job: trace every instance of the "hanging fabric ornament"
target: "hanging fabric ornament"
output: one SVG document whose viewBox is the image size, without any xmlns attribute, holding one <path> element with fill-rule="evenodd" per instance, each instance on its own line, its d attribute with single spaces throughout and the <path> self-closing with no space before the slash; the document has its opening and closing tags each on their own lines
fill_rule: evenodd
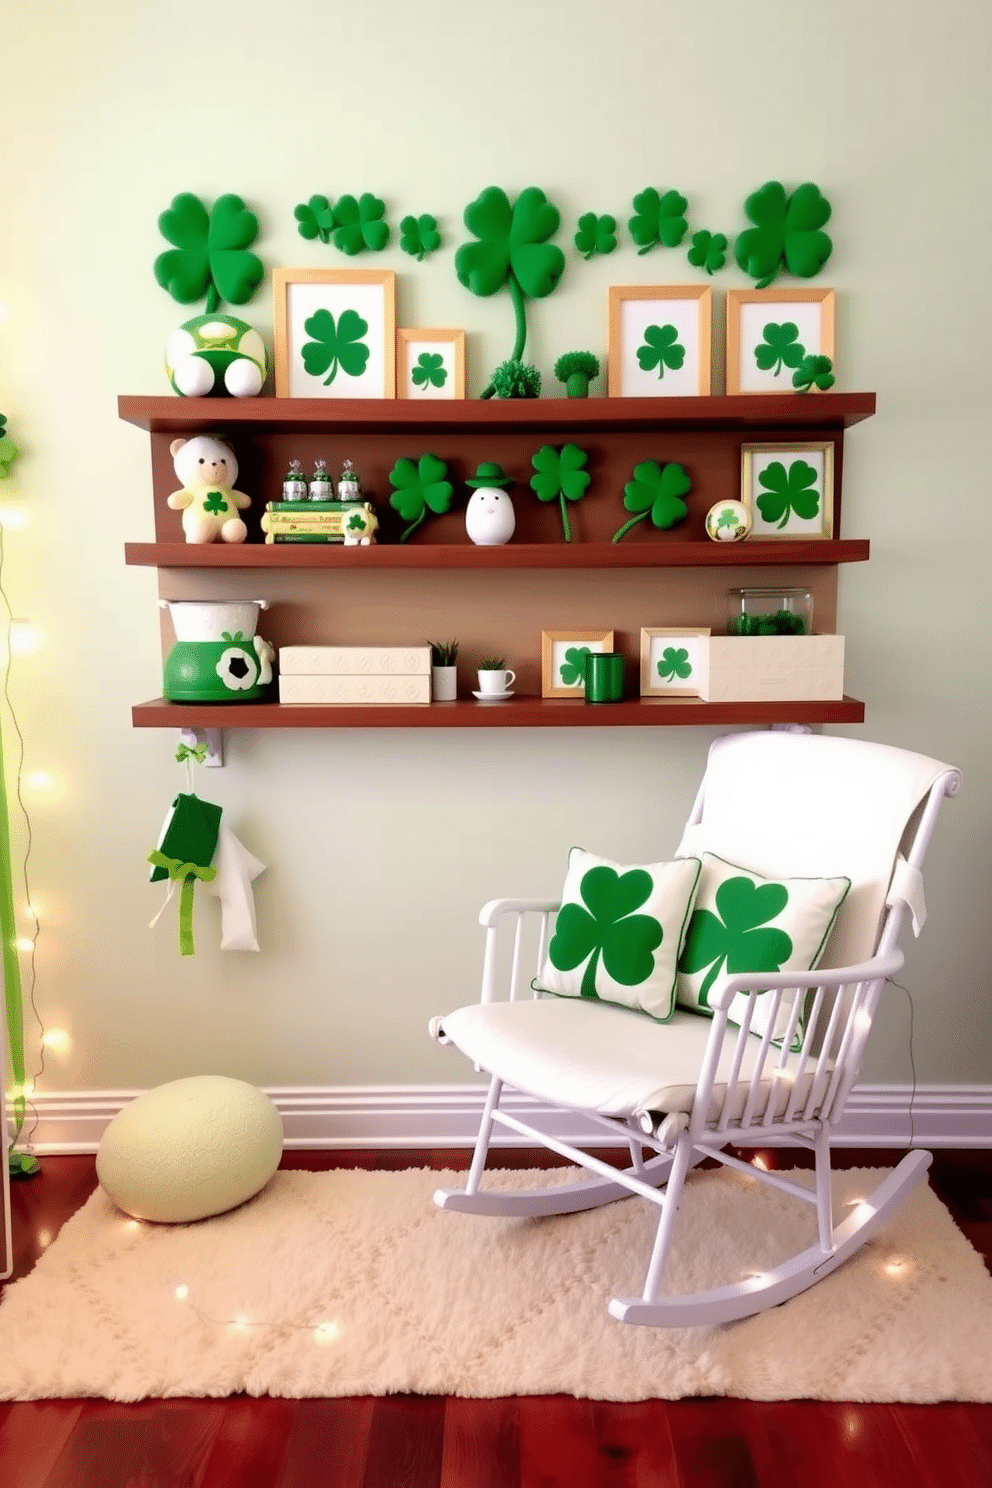
<svg viewBox="0 0 992 1488">
<path fill-rule="evenodd" d="M 172 896 L 177 882 L 180 886 L 179 923 L 179 949 L 182 956 L 194 954 L 193 918 L 194 890 L 197 881 L 208 883 L 216 877 L 216 869 L 211 866 L 218 840 L 222 811 L 220 807 L 204 801 L 193 794 L 180 793 L 175 799 L 163 826 L 157 848 L 147 857 L 152 866 L 151 881 L 171 880 L 163 911 Z"/>
</svg>

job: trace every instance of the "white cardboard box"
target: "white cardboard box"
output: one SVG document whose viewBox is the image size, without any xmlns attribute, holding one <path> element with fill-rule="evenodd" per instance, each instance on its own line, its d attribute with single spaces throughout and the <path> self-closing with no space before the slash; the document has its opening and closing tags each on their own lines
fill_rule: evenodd
<svg viewBox="0 0 992 1488">
<path fill-rule="evenodd" d="M 807 636 L 710 637 L 701 659 L 700 696 L 704 701 L 716 702 L 840 700 L 844 694 L 844 636 L 827 634 Z"/>
<path fill-rule="evenodd" d="M 400 647 L 378 646 L 285 646 L 279 647 L 279 670 L 282 675 L 373 676 L 431 676 L 431 654 L 429 645 Z"/>
<path fill-rule="evenodd" d="M 322 705 L 429 704 L 431 700 L 431 676 L 387 675 L 376 676 L 315 674 L 311 675 L 281 674 L 279 680 L 279 697 L 282 704 L 315 704 Z"/>
</svg>

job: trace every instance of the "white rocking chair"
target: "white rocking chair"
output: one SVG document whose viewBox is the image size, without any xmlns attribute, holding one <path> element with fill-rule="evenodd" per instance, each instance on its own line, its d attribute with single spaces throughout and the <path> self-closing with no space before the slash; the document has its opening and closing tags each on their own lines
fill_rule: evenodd
<svg viewBox="0 0 992 1488">
<path fill-rule="evenodd" d="M 832 1213 L 830 1148 L 858 1071 L 884 983 L 904 962 L 896 941 L 908 910 L 917 935 L 925 915 L 920 869 L 942 800 L 960 790 L 959 771 L 921 755 L 854 739 L 764 731 L 717 738 L 677 855 L 694 857 L 706 850 L 767 877 L 845 875 L 853 882 L 816 971 L 733 975 L 711 1002 L 712 1019 L 679 1008 L 667 1023 L 595 1000 L 531 996 L 523 973 L 525 922 L 537 928 L 537 969 L 544 964 L 557 902 L 500 898 L 484 905 L 479 921 L 487 929 L 481 1001 L 431 1021 L 432 1035 L 456 1046 L 492 1079 L 465 1189 L 436 1191 L 435 1202 L 445 1209 L 495 1216 L 560 1215 L 640 1194 L 661 1210 L 642 1297 L 613 1297 L 608 1311 L 621 1322 L 669 1326 L 724 1323 L 779 1305 L 824 1278 L 864 1243 L 929 1168 L 931 1153 L 912 1150 L 853 1212 L 836 1222 Z M 661 1290 L 665 1264 L 687 1171 L 708 1156 L 816 1206 L 818 1240 L 771 1271 L 693 1295 L 671 1296 Z M 481 1184 L 494 1124 L 548 1147 L 597 1176 L 530 1191 L 486 1190 Z M 578 1113 L 607 1135 L 606 1145 L 629 1145 L 632 1166 L 621 1171 L 500 1106 L 507 1086 L 559 1111 Z M 722 1149 L 790 1145 L 815 1153 L 815 1187 L 812 1191 L 779 1172 L 765 1171 Z M 748 1032 L 759 998 L 773 1004 L 761 1035 Z M 728 1022 L 728 1008 L 738 993 L 748 998 L 740 1026 Z M 776 1016 L 784 1006 L 789 1021 L 784 1037 L 772 1041 Z M 507 984 L 508 1000 L 496 998 L 497 971 Z M 512 955 L 501 937 L 511 930 Z"/>
</svg>

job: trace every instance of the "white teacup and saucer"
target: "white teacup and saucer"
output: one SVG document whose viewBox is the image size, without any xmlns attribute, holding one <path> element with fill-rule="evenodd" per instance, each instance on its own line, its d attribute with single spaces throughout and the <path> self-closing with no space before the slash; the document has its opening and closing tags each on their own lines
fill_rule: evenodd
<svg viewBox="0 0 992 1488">
<path fill-rule="evenodd" d="M 516 673 L 508 669 L 487 669 L 478 671 L 479 690 L 473 693 L 474 697 L 481 701 L 496 701 L 513 697 L 512 685 L 516 679 Z"/>
</svg>

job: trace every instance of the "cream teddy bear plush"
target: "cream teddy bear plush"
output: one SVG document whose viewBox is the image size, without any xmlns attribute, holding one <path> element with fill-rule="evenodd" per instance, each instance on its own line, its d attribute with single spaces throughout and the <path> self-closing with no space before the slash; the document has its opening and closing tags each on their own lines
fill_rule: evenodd
<svg viewBox="0 0 992 1488">
<path fill-rule="evenodd" d="M 210 543 L 218 538 L 227 543 L 241 543 L 247 538 L 247 527 L 237 513 L 250 505 L 250 498 L 234 488 L 238 473 L 238 463 L 230 446 L 215 437 L 200 434 L 189 439 L 176 439 L 169 445 L 176 474 L 183 484 L 181 489 L 169 495 L 167 502 L 170 509 L 182 511 L 182 524 L 186 543 Z"/>
</svg>

